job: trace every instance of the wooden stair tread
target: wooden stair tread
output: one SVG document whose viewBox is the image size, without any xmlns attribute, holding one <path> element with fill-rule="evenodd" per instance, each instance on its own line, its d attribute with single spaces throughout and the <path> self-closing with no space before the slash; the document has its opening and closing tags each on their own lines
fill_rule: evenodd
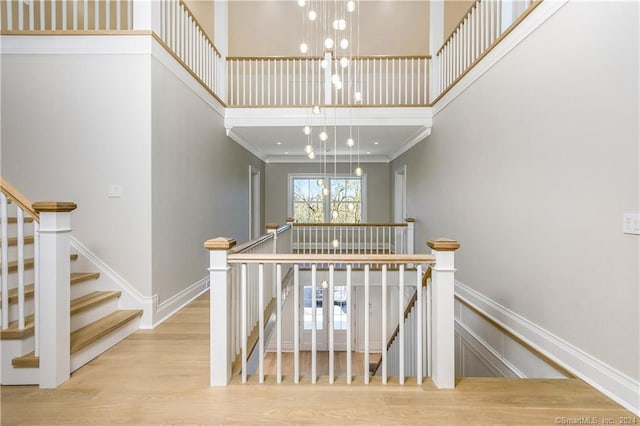
<svg viewBox="0 0 640 426">
<path fill-rule="evenodd" d="M 71 354 L 72 354 L 84 348 L 115 330 L 125 325 L 129 322 L 142 315 L 143 310 L 119 310 L 103 318 L 77 330 L 71 333 Z"/>
<path fill-rule="evenodd" d="M 34 331 L 34 315 L 30 315 L 25 318 L 25 329 L 18 329 L 18 322 L 17 320 L 10 322 L 8 328 L 0 331 L 0 340 L 18 340 L 33 335 Z"/>
<path fill-rule="evenodd" d="M 17 246 L 18 238 L 16 237 L 11 237 L 7 239 L 8 246 Z M 25 245 L 33 244 L 34 240 L 34 236 L 25 236 L 23 239 Z"/>
<path fill-rule="evenodd" d="M 92 279 L 96 279 L 100 277 L 100 273 L 96 272 L 74 272 L 76 273 L 71 273 L 70 280 L 70 284 L 73 285 L 81 283 Z"/>
<path fill-rule="evenodd" d="M 15 217 L 9 217 L 8 219 L 8 223 L 13 224 L 13 223 L 17 223 L 17 218 Z M 24 223 L 31 223 L 33 222 L 33 218 L 31 217 L 24 217 Z"/>
<path fill-rule="evenodd" d="M 9 304 L 17 304 L 18 302 L 18 289 L 16 288 L 11 288 L 13 289 L 9 289 L 9 297 L 8 295 L 9 300 Z M 34 296 L 35 291 L 34 284 L 27 284 L 29 285 L 25 285 L 24 289 L 25 293 L 25 300 L 33 298 Z"/>
<path fill-rule="evenodd" d="M 109 300 L 120 297 L 121 293 L 120 291 L 95 291 L 93 292 L 75 299 L 71 301 L 70 312 L 71 315 L 77 314 Z"/>
<path fill-rule="evenodd" d="M 18 357 L 12 359 L 12 366 L 15 368 L 39 368 L 39 358 L 33 351 L 25 355 Z"/>
<path fill-rule="evenodd" d="M 18 265 L 18 260 L 8 261 L 8 271 L 9 273 L 17 271 Z M 24 266 L 25 270 L 33 268 L 34 264 L 34 258 L 25 258 L 24 261 Z M 71 253 L 70 256 L 70 260 L 72 261 L 77 260 L 79 254 L 75 253 Z"/>
</svg>

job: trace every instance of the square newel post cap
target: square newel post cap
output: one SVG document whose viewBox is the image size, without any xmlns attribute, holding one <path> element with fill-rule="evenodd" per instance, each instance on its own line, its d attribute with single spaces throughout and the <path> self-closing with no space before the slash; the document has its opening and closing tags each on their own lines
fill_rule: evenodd
<svg viewBox="0 0 640 426">
<path fill-rule="evenodd" d="M 405 218 L 405 222 L 409 223 L 413 223 L 416 222 L 416 219 L 411 217 L 407 218 Z"/>
<path fill-rule="evenodd" d="M 460 246 L 459 242 L 455 240 L 444 238 L 437 238 L 439 239 L 427 240 L 427 244 L 432 250 L 441 251 L 453 251 L 457 250 Z"/>
<path fill-rule="evenodd" d="M 204 245 L 205 248 L 211 250 L 228 250 L 236 245 L 236 240 L 231 238 L 225 237 L 219 237 L 217 238 L 211 239 L 205 242 Z"/>
<path fill-rule="evenodd" d="M 265 225 L 267 231 L 277 230 L 279 227 L 280 226 L 276 223 L 269 223 Z"/>
<path fill-rule="evenodd" d="M 39 213 L 42 212 L 54 212 L 52 213 L 61 212 L 70 212 L 76 209 L 77 207 L 76 203 L 72 202 L 48 201 L 42 201 L 40 202 L 36 202 L 32 204 L 32 209 Z"/>
<path fill-rule="evenodd" d="M 286 223 L 294 223 L 295 221 L 295 219 L 291 217 L 287 217 L 286 219 Z"/>
</svg>

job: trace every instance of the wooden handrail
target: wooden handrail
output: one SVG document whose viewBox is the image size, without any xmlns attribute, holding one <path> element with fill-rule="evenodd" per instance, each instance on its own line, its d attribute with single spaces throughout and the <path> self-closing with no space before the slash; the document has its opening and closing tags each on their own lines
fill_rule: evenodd
<svg viewBox="0 0 640 426">
<path fill-rule="evenodd" d="M 407 223 L 293 223 L 293 227 L 408 227 Z"/>
<path fill-rule="evenodd" d="M 408 303 L 404 311 L 403 319 L 405 322 L 414 307 L 417 300 L 417 289 Z M 399 333 L 399 323 L 394 330 L 394 331 L 388 340 L 386 347 L 386 352 L 390 349 L 395 339 Z M 428 281 L 431 278 L 432 270 L 430 266 L 423 275 L 422 282 L 422 287 L 427 287 Z M 382 358 L 381 356 L 375 367 L 371 373 L 371 375 L 375 375 L 380 366 L 382 362 Z"/>
<path fill-rule="evenodd" d="M 211 46 L 219 57 L 223 57 L 219 51 L 212 40 L 211 39 L 206 33 L 203 28 L 203 27 L 196 18 L 192 11 L 189 8 L 186 3 L 182 0 L 178 0 L 180 5 L 184 6 L 185 9 L 189 15 L 194 21 L 197 26 L 202 32 L 207 41 L 211 44 Z"/>
<path fill-rule="evenodd" d="M 253 60 L 251 61 L 260 60 L 282 61 L 291 60 L 321 60 L 325 57 L 315 56 L 230 56 L 225 59 L 228 61 Z M 373 55 L 351 56 L 343 55 L 339 56 L 332 54 L 332 59 L 340 59 L 344 57 L 354 60 L 365 60 L 370 59 L 372 60 L 379 59 L 432 59 L 431 55 Z"/>
<path fill-rule="evenodd" d="M 232 248 L 231 253 L 234 254 L 240 254 L 245 252 L 250 249 L 263 244 L 272 239 L 273 239 L 273 233 L 268 233 L 261 236 L 256 239 L 248 241 L 244 243 Z"/>
<path fill-rule="evenodd" d="M 231 253 L 228 257 L 228 263 L 255 263 L 274 264 L 276 263 L 285 264 L 317 263 L 326 264 L 406 264 L 412 263 L 419 264 L 435 264 L 435 256 L 424 254 L 320 254 L 293 254 L 285 253 L 281 254 L 261 253 Z"/>
<path fill-rule="evenodd" d="M 39 222 L 39 213 L 33 209 L 32 205 L 33 203 L 23 194 L 7 181 L 4 177 L 0 177 L 0 189 L 2 193 L 6 195 L 9 199 L 17 205 L 24 211 L 28 212 L 34 219 Z"/>
</svg>

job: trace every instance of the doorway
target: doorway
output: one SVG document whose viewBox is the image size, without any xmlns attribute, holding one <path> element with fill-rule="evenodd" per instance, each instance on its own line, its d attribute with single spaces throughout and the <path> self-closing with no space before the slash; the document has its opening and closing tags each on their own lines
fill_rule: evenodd
<svg viewBox="0 0 640 426">
<path fill-rule="evenodd" d="M 347 313 L 350 308 L 347 303 L 347 287 L 343 285 L 334 285 L 333 294 L 333 304 L 330 306 L 329 288 L 323 288 L 321 284 L 317 284 L 315 291 L 316 347 L 317 351 L 325 351 L 329 350 L 329 331 L 333 326 L 334 336 L 334 350 L 339 351 L 346 350 Z M 311 350 L 312 346 L 312 334 L 314 313 L 313 304 L 313 288 L 310 284 L 303 287 L 303 302 L 301 305 L 301 319 L 300 323 L 301 331 L 301 350 Z"/>
<path fill-rule="evenodd" d="M 251 165 L 249 167 L 249 239 L 252 240 L 262 236 L 261 217 L 261 171 Z"/>
<path fill-rule="evenodd" d="M 407 216 L 406 207 L 406 182 L 407 166 L 404 165 L 395 170 L 394 177 L 394 202 L 393 206 L 394 211 L 393 214 L 394 223 L 404 223 Z M 395 241 L 398 242 L 403 241 L 403 233 L 406 229 L 399 227 L 395 227 Z M 401 249 L 396 248 L 395 252 L 402 253 L 406 252 L 406 248 L 402 247 Z"/>
</svg>

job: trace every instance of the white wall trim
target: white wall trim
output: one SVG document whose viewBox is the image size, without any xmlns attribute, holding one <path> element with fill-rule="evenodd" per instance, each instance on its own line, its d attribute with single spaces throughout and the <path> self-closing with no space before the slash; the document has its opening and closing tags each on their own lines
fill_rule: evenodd
<svg viewBox="0 0 640 426">
<path fill-rule="evenodd" d="M 227 128 L 227 136 L 237 143 L 249 152 L 261 160 L 267 162 L 267 157 L 265 153 L 258 150 L 255 146 L 251 144 L 243 138 L 233 131 L 233 128 Z"/>
<path fill-rule="evenodd" d="M 455 319 L 455 330 L 462 340 L 468 349 L 472 350 L 475 354 L 483 363 L 486 367 L 500 377 L 509 377 L 526 378 L 527 376 L 511 363 L 497 352 L 494 348 L 458 319 Z M 462 376 L 465 376 L 464 371 L 462 371 Z"/>
<path fill-rule="evenodd" d="M 640 416 L 640 383 L 555 335 L 533 323 L 525 318 L 511 311 L 460 282 L 456 280 L 455 287 L 455 295 L 465 303 L 471 306 L 526 343 L 556 363 L 634 413 Z"/>
<path fill-rule="evenodd" d="M 156 314 L 153 325 L 154 328 L 165 321 L 205 292 L 209 290 L 210 280 L 208 275 L 191 285 L 165 301 L 161 302 L 157 307 Z"/>
<path fill-rule="evenodd" d="M 319 154 L 313 161 L 304 155 L 287 155 L 285 156 L 267 156 L 265 162 L 268 163 L 307 163 L 316 164 L 321 163 L 324 161 Z M 360 155 L 360 163 L 388 163 L 391 161 L 388 157 L 380 155 Z M 335 161 L 342 164 L 349 163 L 355 163 L 353 157 L 350 159 L 348 155 L 339 155 L 335 157 Z M 333 162 L 333 156 L 331 161 Z"/>
<path fill-rule="evenodd" d="M 407 139 L 401 148 L 391 155 L 391 161 L 395 159 L 429 136 L 430 136 L 431 132 L 431 127 L 424 127 Z"/>
<path fill-rule="evenodd" d="M 45 54 L 99 55 L 146 55 L 151 54 L 151 35 L 144 33 L 134 35 L 62 35 L 58 36 L 54 35 L 0 36 L 0 54 L 32 55 Z"/>
<path fill-rule="evenodd" d="M 450 103 L 467 89 L 486 72 L 502 59 L 506 55 L 539 27 L 543 23 L 569 1 L 567 0 L 545 0 L 534 10 L 499 43 L 459 81 L 433 106 L 433 114 L 434 117 L 445 108 Z"/>
<path fill-rule="evenodd" d="M 140 321 L 140 328 L 145 329 L 149 329 L 153 328 L 153 319 L 157 304 L 157 296 L 144 296 L 131 284 L 108 265 L 99 258 L 85 246 L 74 237 L 70 236 L 71 247 L 95 266 L 101 276 L 105 276 L 121 289 L 124 293 L 138 305 L 137 309 L 143 309 L 143 314 Z"/>
<path fill-rule="evenodd" d="M 151 46 L 151 52 L 153 57 L 155 58 L 196 94 L 216 112 L 220 117 L 225 118 L 225 107 L 214 97 L 183 67 L 157 40 L 150 36 L 149 37 L 153 39 Z"/>
</svg>

